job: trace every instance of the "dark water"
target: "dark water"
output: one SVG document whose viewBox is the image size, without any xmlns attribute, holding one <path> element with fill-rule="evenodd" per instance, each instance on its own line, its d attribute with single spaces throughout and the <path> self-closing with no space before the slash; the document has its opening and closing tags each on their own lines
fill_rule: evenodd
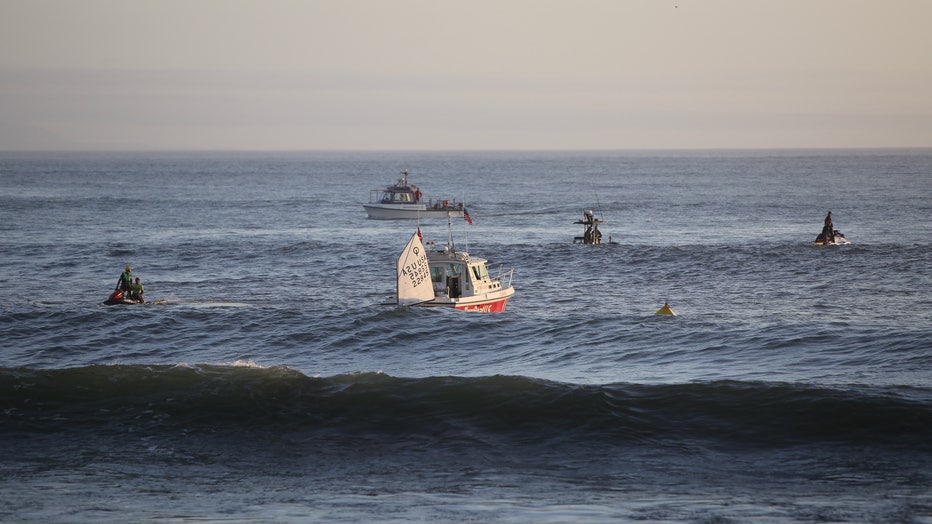
<svg viewBox="0 0 932 524">
<path fill-rule="evenodd" d="M 0 154 L 0 522 L 302 522 L 306 521 L 681 522 L 932 522 L 932 151 L 645 152 L 641 153 Z M 361 205 L 370 190 L 393 181 L 404 168 L 428 195 L 464 198 L 476 225 L 453 224 L 458 246 L 506 268 L 515 267 L 516 295 L 502 315 L 392 308 L 394 261 L 416 224 L 367 220 Z M 154 304 L 128 307 L 101 306 L 125 264 L 132 264 Z M 604 217 L 604 246 L 572 245 L 584 208 Z M 852 245 L 816 248 L 812 243 L 829 208 Z M 422 222 L 427 240 L 445 240 L 445 221 Z M 666 300 L 679 316 L 652 315 Z"/>
</svg>

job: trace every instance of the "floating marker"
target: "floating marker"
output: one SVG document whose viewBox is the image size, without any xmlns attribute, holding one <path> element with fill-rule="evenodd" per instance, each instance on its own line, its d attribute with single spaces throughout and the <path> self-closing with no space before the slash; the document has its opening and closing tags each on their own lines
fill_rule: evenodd
<svg viewBox="0 0 932 524">
<path fill-rule="evenodd" d="M 667 302 L 665 302 L 664 306 L 657 311 L 656 314 L 659 315 L 665 315 L 676 316 L 676 314 L 671 308 Z"/>
</svg>

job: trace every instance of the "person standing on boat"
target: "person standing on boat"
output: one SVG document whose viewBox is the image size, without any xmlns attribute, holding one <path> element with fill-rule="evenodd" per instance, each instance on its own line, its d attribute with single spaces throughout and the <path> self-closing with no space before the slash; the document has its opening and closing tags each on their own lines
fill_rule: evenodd
<svg viewBox="0 0 932 524">
<path fill-rule="evenodd" d="M 832 212 L 828 211 L 824 221 L 823 234 L 823 241 L 827 243 L 834 242 L 834 229 L 832 217 Z"/>
<path fill-rule="evenodd" d="M 133 276 L 131 272 L 132 270 L 131 266 L 127 265 L 124 272 L 120 275 L 116 289 L 121 290 L 125 293 L 131 292 L 133 283 Z"/>
<path fill-rule="evenodd" d="M 131 285 L 131 289 L 129 297 L 134 300 L 144 301 L 143 295 L 144 287 L 141 282 L 139 277 L 135 277 L 135 282 Z"/>
<path fill-rule="evenodd" d="M 581 222 L 586 225 L 584 236 L 584 244 L 600 244 L 602 234 L 598 229 L 599 221 L 594 218 L 594 212 L 590 210 L 585 212 L 584 213 L 584 220 Z"/>
</svg>

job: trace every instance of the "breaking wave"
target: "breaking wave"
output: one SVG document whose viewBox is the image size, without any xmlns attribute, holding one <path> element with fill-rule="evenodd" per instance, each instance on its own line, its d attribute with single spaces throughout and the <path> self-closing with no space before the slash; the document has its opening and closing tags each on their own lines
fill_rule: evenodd
<svg viewBox="0 0 932 524">
<path fill-rule="evenodd" d="M 516 376 L 399 378 L 375 372 L 316 378 L 286 367 L 264 367 L 239 362 L 233 365 L 102 365 L 52 370 L 0 369 L 0 432 L 46 433 L 80 431 L 242 431 L 319 433 L 350 438 L 376 435 L 386 439 L 417 436 L 439 442 L 491 437 L 552 443 L 580 441 L 625 444 L 675 445 L 685 442 L 707 446 L 784 446 L 816 443 L 913 447 L 932 451 L 932 389 L 889 387 L 830 388 L 778 383 L 727 381 L 666 385 L 617 384 L 577 385 Z"/>
</svg>

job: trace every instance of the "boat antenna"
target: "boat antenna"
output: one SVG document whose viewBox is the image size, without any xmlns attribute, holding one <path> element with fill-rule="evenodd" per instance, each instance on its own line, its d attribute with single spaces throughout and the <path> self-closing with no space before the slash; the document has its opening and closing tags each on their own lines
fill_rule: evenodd
<svg viewBox="0 0 932 524">
<path fill-rule="evenodd" d="M 448 226 L 448 240 L 447 244 L 451 251 L 455 252 L 455 248 L 453 240 L 452 231 L 452 212 L 447 210 Z"/>
<path fill-rule="evenodd" d="M 597 202 L 597 207 L 599 211 L 600 217 L 600 221 L 601 219 L 604 223 L 604 214 L 603 214 L 598 194 L 596 191 L 595 195 Z"/>
<path fill-rule="evenodd" d="M 465 248 L 466 252 L 469 252 L 468 235 L 467 221 L 464 219 L 467 213 L 465 205 L 465 193 L 462 198 L 462 202 L 461 203 L 463 207 L 464 217 L 463 216 L 462 226 L 464 230 L 464 236 Z"/>
</svg>

